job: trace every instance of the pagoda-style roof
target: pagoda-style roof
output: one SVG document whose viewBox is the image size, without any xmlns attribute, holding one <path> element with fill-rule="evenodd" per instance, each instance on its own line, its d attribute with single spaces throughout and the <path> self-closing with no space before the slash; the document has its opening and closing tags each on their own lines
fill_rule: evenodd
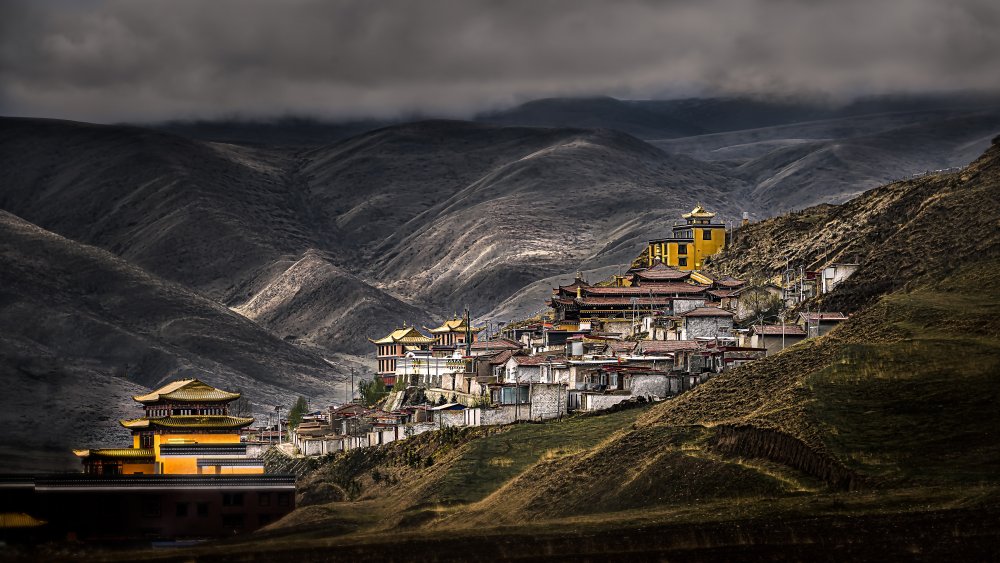
<svg viewBox="0 0 1000 563">
<path fill-rule="evenodd" d="M 651 267 L 641 270 L 636 271 L 634 275 L 641 280 L 660 281 L 675 281 L 687 279 L 691 276 L 691 272 L 685 272 L 666 265 L 661 261 L 657 260 Z"/>
<path fill-rule="evenodd" d="M 115 459 L 149 459 L 151 460 L 155 458 L 155 454 L 153 448 L 120 448 L 116 449 L 93 449 L 73 450 L 75 455 L 79 457 L 93 457 Z"/>
<path fill-rule="evenodd" d="M 686 219 L 697 218 L 703 218 L 708 219 L 713 218 L 716 214 L 712 212 L 709 212 L 705 209 L 699 204 L 690 212 L 682 215 L 682 217 Z"/>
<path fill-rule="evenodd" d="M 34 528 L 47 524 L 47 521 L 38 519 L 26 513 L 16 512 L 5 512 L 0 514 L 0 529 Z"/>
<path fill-rule="evenodd" d="M 248 426 L 254 422 L 253 417 L 239 417 L 223 415 L 175 415 L 162 418 L 142 418 L 121 420 L 120 424 L 129 430 L 159 428 L 174 429 L 233 429 Z"/>
<path fill-rule="evenodd" d="M 452 318 L 454 319 L 446 320 L 441 326 L 434 328 L 428 328 L 429 331 L 434 334 L 440 334 L 452 332 L 461 333 L 465 333 L 468 326 L 464 318 Z M 470 327 L 470 332 L 477 333 L 483 330 L 483 328 Z"/>
<path fill-rule="evenodd" d="M 241 394 L 228 392 L 213 387 L 196 379 L 186 379 L 172 382 L 150 393 L 143 395 L 134 396 L 133 399 L 142 403 L 154 403 L 162 401 L 195 402 L 229 402 L 239 398 Z"/>
<path fill-rule="evenodd" d="M 425 336 L 413 327 L 403 327 L 392 332 L 388 335 L 378 340 L 374 340 L 368 339 L 374 344 L 409 344 L 413 345 L 430 344 L 434 342 L 434 338 Z"/>
</svg>

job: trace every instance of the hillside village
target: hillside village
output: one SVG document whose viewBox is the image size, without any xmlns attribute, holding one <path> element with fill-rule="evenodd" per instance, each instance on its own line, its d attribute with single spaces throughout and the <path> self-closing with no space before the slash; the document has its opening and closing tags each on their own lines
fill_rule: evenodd
<svg viewBox="0 0 1000 563">
<path fill-rule="evenodd" d="M 308 414 L 294 430 L 284 452 L 295 455 L 320 455 L 385 444 L 432 430 L 448 427 L 495 425 L 555 419 L 576 412 L 590 412 L 673 398 L 734 367 L 772 355 L 805 339 L 825 334 L 848 317 L 837 311 L 810 311 L 817 297 L 830 292 L 857 270 L 858 264 L 830 263 L 816 270 L 790 267 L 773 279 L 744 280 L 712 272 L 711 258 L 726 248 L 732 233 L 714 214 L 699 205 L 673 226 L 670 237 L 650 241 L 628 270 L 604 280 L 588 280 L 578 273 L 572 283 L 555 287 L 543 313 L 522 321 L 475 326 L 467 310 L 434 327 L 403 326 L 382 337 L 370 339 L 377 357 L 377 373 L 364 384 L 370 392 L 364 398 Z M 261 431 L 258 438 L 274 439 L 275 430 Z"/>
</svg>

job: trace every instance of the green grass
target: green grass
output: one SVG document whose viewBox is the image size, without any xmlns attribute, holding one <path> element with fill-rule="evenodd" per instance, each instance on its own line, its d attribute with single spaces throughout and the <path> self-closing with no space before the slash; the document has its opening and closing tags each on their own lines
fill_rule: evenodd
<svg viewBox="0 0 1000 563">
<path fill-rule="evenodd" d="M 573 417 L 560 421 L 551 421 L 544 424 L 520 424 L 501 434 L 492 435 L 470 442 L 453 465 L 439 477 L 435 486 L 433 501 L 443 504 L 465 504 L 479 501 L 540 460 L 567 455 L 591 448 L 619 431 L 630 427 L 647 408 L 635 408 L 599 416 Z"/>
<path fill-rule="evenodd" d="M 940 289 L 928 289 L 884 297 L 885 327 L 900 331 L 907 337 L 899 341 L 846 344 L 839 360 L 805 379 L 816 399 L 808 405 L 812 414 L 824 427 L 827 446 L 850 467 L 886 484 L 946 483 L 963 484 L 998 482 L 1000 463 L 1000 342 L 994 333 L 1000 311 L 996 294 L 950 280 Z"/>
</svg>

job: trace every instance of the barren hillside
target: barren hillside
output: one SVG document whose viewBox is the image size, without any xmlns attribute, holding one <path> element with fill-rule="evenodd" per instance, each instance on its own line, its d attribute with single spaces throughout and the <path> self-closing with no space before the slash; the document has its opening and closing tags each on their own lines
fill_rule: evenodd
<svg viewBox="0 0 1000 563">
<path fill-rule="evenodd" d="M 321 404 L 342 396 L 345 366 L 332 366 L 319 356 L 289 344 L 223 306 L 176 283 L 159 278 L 107 252 L 60 237 L 5 212 L 0 212 L 0 365 L 5 390 L 1 409 L 9 430 L 0 446 L 0 466 L 10 467 L 14 447 L 54 450 L 55 458 L 39 456 L 35 470 L 65 466 L 56 461 L 61 452 L 63 462 L 82 436 L 92 440 L 116 429 L 115 416 L 136 408 L 127 397 L 130 393 L 185 376 L 197 377 L 226 389 L 241 389 L 261 413 L 280 401 L 287 406 L 300 394 L 312 397 Z M 53 423 L 39 425 L 29 420 L 42 411 Z M 122 431 L 119 441 L 129 436 Z"/>
</svg>

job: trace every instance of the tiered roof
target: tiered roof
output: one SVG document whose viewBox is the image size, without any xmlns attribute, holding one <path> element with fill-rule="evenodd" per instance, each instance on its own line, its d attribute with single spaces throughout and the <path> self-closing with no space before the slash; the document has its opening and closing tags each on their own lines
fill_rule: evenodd
<svg viewBox="0 0 1000 563">
<path fill-rule="evenodd" d="M 682 215 L 683 218 L 687 219 L 700 218 L 709 219 L 713 218 L 716 214 L 712 212 L 708 212 L 704 207 L 699 204 L 690 212 Z"/>
<path fill-rule="evenodd" d="M 122 426 L 131 430 L 154 428 L 183 429 L 232 429 L 249 426 L 255 420 L 251 417 L 239 417 L 223 415 L 175 415 L 158 419 L 145 417 L 141 418 L 120 420 Z"/>
<path fill-rule="evenodd" d="M 439 334 L 452 332 L 461 333 L 465 333 L 468 326 L 464 318 L 459 318 L 457 317 L 446 321 L 438 327 L 427 329 L 434 334 Z M 477 333 L 483 330 L 483 328 L 472 327 L 468 329 L 473 333 Z"/>
<path fill-rule="evenodd" d="M 155 454 L 153 448 L 119 448 L 115 449 L 91 449 L 73 450 L 75 455 L 79 457 L 95 457 L 111 459 L 147 459 L 151 460 L 155 458 Z"/>
<path fill-rule="evenodd" d="M 661 261 L 657 260 L 651 267 L 634 272 L 634 276 L 640 280 L 655 281 L 676 281 L 688 279 L 692 273 L 679 270 L 666 265 Z"/>
<path fill-rule="evenodd" d="M 434 338 L 423 335 L 413 327 L 403 327 L 392 332 L 388 335 L 378 340 L 374 340 L 368 339 L 374 344 L 404 344 L 417 345 L 430 344 L 436 341 Z"/>
<path fill-rule="evenodd" d="M 709 287 L 683 282 L 666 282 L 662 283 L 651 283 L 640 286 L 624 287 L 593 287 L 582 290 L 584 296 L 605 295 L 633 295 L 642 296 L 672 294 L 686 294 L 701 293 L 706 291 Z"/>
<path fill-rule="evenodd" d="M 232 393 L 215 388 L 196 379 L 185 379 L 172 382 L 148 394 L 134 396 L 133 399 L 142 403 L 156 403 L 161 401 L 182 402 L 229 402 L 240 398 L 240 393 Z"/>
</svg>

